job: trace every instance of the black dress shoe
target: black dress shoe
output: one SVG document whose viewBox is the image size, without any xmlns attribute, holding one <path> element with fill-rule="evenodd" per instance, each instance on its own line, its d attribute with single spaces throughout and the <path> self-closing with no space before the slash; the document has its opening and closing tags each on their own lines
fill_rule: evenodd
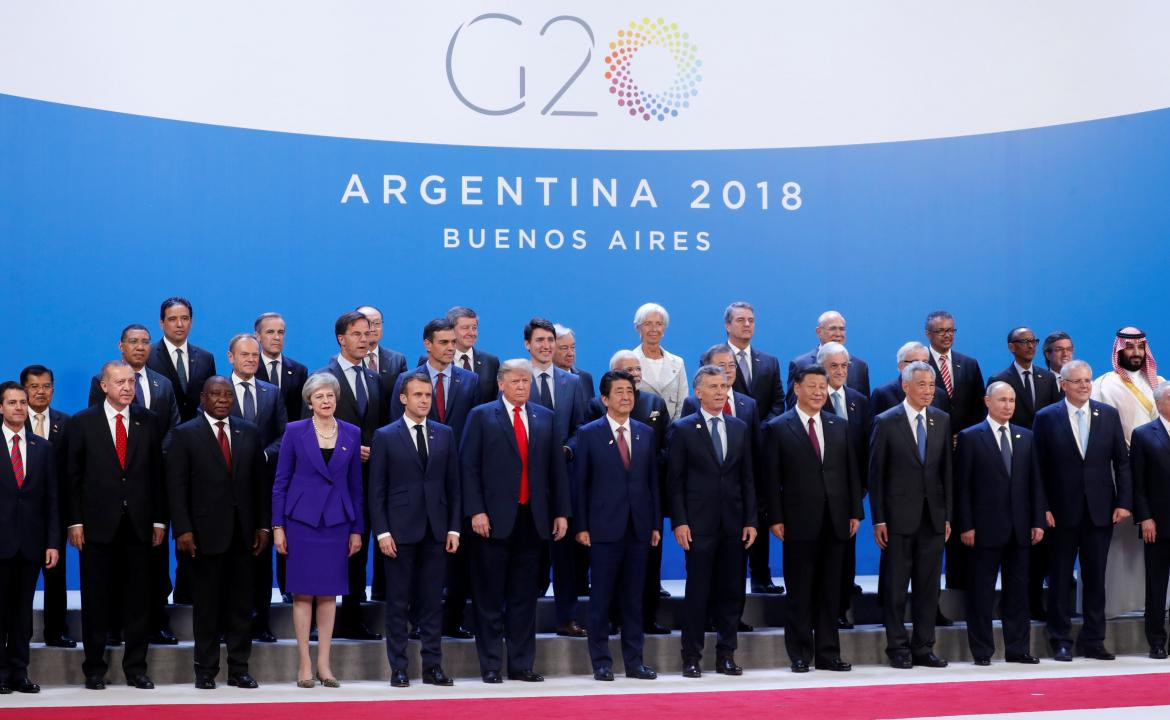
<svg viewBox="0 0 1170 720">
<path fill-rule="evenodd" d="M 1102 647 L 1088 647 L 1083 649 L 1081 654 L 1087 658 L 1108 661 L 1116 660 L 1116 656 Z"/>
<path fill-rule="evenodd" d="M 657 674 L 654 669 L 643 664 L 641 665 L 628 667 L 625 672 L 627 678 L 643 680 L 652 680 L 657 678 Z"/>
<path fill-rule="evenodd" d="M 913 664 L 917 666 L 921 666 L 937 668 L 942 668 L 947 667 L 948 662 L 931 652 L 926 654 L 913 657 Z"/>
<path fill-rule="evenodd" d="M 41 687 L 33 682 L 26 676 L 18 680 L 9 680 L 7 685 L 11 690 L 19 693 L 32 694 L 40 693 Z"/>
<path fill-rule="evenodd" d="M 1039 659 L 1027 653 L 1005 657 L 1005 661 L 1010 663 L 1031 664 L 1039 664 Z"/>
<path fill-rule="evenodd" d="M 513 671 L 508 671 L 508 679 L 526 682 L 543 682 L 545 677 L 529 669 L 527 670 Z"/>
<path fill-rule="evenodd" d="M 178 638 L 168 629 L 160 629 L 151 634 L 148 638 L 148 643 L 156 645 L 178 645 Z"/>
<path fill-rule="evenodd" d="M 66 635 L 60 635 L 53 637 L 46 637 L 44 644 L 48 647 L 71 648 L 77 648 L 77 642 Z"/>
<path fill-rule="evenodd" d="M 854 624 L 848 620 L 849 619 L 843 615 L 838 618 L 837 623 L 838 629 L 843 630 L 849 630 L 854 629 Z"/>
<path fill-rule="evenodd" d="M 621 628 L 617 623 L 611 622 L 608 628 L 608 636 L 614 636 L 619 635 Z"/>
<path fill-rule="evenodd" d="M 601 667 L 594 670 L 593 676 L 595 681 L 614 681 L 614 676 L 611 668 Z"/>
<path fill-rule="evenodd" d="M 572 620 L 567 623 L 561 625 L 556 628 L 556 633 L 558 636 L 582 638 L 587 636 L 587 631 L 574 620 Z"/>
<path fill-rule="evenodd" d="M 656 622 L 643 625 L 643 632 L 647 635 L 667 635 L 671 634 L 671 630 L 668 628 Z"/>
<path fill-rule="evenodd" d="M 127 685 L 139 689 L 154 689 L 155 685 L 146 673 L 127 678 Z"/>
<path fill-rule="evenodd" d="M 729 655 L 716 659 L 715 669 L 717 673 L 735 676 L 743 675 L 743 668 L 735 664 L 733 656 Z"/>
<path fill-rule="evenodd" d="M 737 628 L 737 632 L 741 632 L 745 633 L 750 632 L 754 632 L 754 627 L 741 619 L 738 623 Z"/>
<path fill-rule="evenodd" d="M 446 675 L 441 666 L 436 665 L 423 670 L 422 677 L 422 683 L 439 686 L 453 686 L 453 679 Z"/>
<path fill-rule="evenodd" d="M 474 637 L 474 633 L 466 628 L 461 626 L 449 626 L 443 628 L 442 635 L 449 638 L 462 639 L 470 639 Z"/>
<path fill-rule="evenodd" d="M 281 593 L 281 602 L 285 604 L 293 604 L 293 599 L 291 595 L 287 593 Z"/>
<path fill-rule="evenodd" d="M 273 643 L 277 642 L 277 639 L 270 629 L 264 629 L 258 632 L 254 632 L 251 639 L 256 642 L 267 643 Z"/>
<path fill-rule="evenodd" d="M 194 688 L 202 690 L 214 690 L 216 687 L 216 681 L 210 677 L 204 677 L 202 678 L 197 678 L 194 683 Z"/>
<path fill-rule="evenodd" d="M 979 666 L 990 666 L 991 662 L 990 658 L 986 657 L 975 657 L 974 660 L 974 665 Z"/>
<path fill-rule="evenodd" d="M 409 686 L 409 681 L 406 670 L 394 668 L 392 669 L 390 682 L 391 686 L 401 688 Z"/>
<path fill-rule="evenodd" d="M 105 644 L 108 647 L 117 647 L 122 645 L 122 639 L 119 633 L 106 633 Z"/>
<path fill-rule="evenodd" d="M 667 598 L 671 597 L 671 593 L 664 588 L 660 586 L 658 590 L 658 594 L 660 598 Z"/>
<path fill-rule="evenodd" d="M 762 594 L 783 594 L 784 590 L 781 586 L 776 585 L 770 581 L 763 583 L 752 583 L 751 588 L 751 593 Z"/>
<path fill-rule="evenodd" d="M 1149 651 L 1149 657 L 1152 659 L 1167 659 L 1167 651 L 1165 648 L 1157 646 L 1152 646 Z"/>
<path fill-rule="evenodd" d="M 13 690 L 6 684 L 0 682 L 0 695 L 8 695 L 13 693 Z"/>
<path fill-rule="evenodd" d="M 827 662 L 821 662 L 815 663 L 815 668 L 819 670 L 826 670 L 836 672 L 846 672 L 851 671 L 852 667 L 850 663 L 844 661 L 839 658 L 835 658 Z"/>
<path fill-rule="evenodd" d="M 421 636 L 419 631 L 417 627 L 412 627 L 408 634 L 408 640 L 420 640 Z"/>
<path fill-rule="evenodd" d="M 936 611 L 936 619 L 935 623 L 936 627 L 950 627 L 954 625 L 954 621 L 944 615 L 940 607 Z"/>
<path fill-rule="evenodd" d="M 791 662 L 791 671 L 795 673 L 805 673 L 809 672 L 809 665 L 807 661 L 803 660 L 795 660 Z"/>
<path fill-rule="evenodd" d="M 310 642 L 318 642 L 318 631 L 316 627 L 312 627 L 310 630 L 309 639 Z"/>
<path fill-rule="evenodd" d="M 104 678 L 97 676 L 87 677 L 84 684 L 85 688 L 91 690 L 103 690 L 107 687 Z"/>
<path fill-rule="evenodd" d="M 1072 654 L 1070 648 L 1066 646 L 1059 646 L 1053 649 L 1053 658 L 1055 661 L 1066 662 L 1072 662 Z"/>
<path fill-rule="evenodd" d="M 379 640 L 383 639 L 383 635 L 371 630 L 362 623 L 343 626 L 334 636 L 338 638 L 358 640 Z"/>
<path fill-rule="evenodd" d="M 233 675 L 229 673 L 228 682 L 229 686 L 237 687 L 243 689 L 255 689 L 259 687 L 258 682 L 247 672 Z"/>
<path fill-rule="evenodd" d="M 697 660 L 688 660 L 683 662 L 682 676 L 685 678 L 699 678 L 703 675 L 701 669 Z"/>
<path fill-rule="evenodd" d="M 898 669 L 912 669 L 914 664 L 909 654 L 897 654 L 890 657 L 889 663 L 891 668 Z"/>
<path fill-rule="evenodd" d="M 498 671 L 487 671 L 482 673 L 482 679 L 484 683 L 493 684 L 498 684 L 503 682 L 500 674 Z"/>
</svg>

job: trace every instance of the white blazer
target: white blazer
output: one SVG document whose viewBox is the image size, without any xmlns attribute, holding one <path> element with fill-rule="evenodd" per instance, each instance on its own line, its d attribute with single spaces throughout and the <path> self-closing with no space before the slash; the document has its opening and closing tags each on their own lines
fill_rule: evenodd
<svg viewBox="0 0 1170 720">
<path fill-rule="evenodd" d="M 665 402 L 669 412 L 671 422 L 679 418 L 685 398 L 689 395 L 688 384 L 684 362 L 682 358 L 663 349 L 664 359 L 664 376 L 658 380 L 657 384 L 652 384 L 647 378 L 644 371 L 642 381 L 638 389 L 642 391 L 649 391 L 662 397 Z M 646 357 L 640 344 L 631 351 L 638 357 L 640 362 L 645 363 Z"/>
</svg>

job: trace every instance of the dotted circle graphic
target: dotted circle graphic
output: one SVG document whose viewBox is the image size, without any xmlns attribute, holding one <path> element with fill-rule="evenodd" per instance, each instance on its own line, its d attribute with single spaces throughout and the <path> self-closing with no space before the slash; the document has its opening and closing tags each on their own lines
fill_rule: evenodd
<svg viewBox="0 0 1170 720">
<path fill-rule="evenodd" d="M 645 18 L 629 22 L 628 28 L 617 31 L 617 39 L 609 43 L 609 54 L 605 58 L 606 69 L 605 76 L 610 82 L 610 93 L 615 96 L 618 106 L 628 111 L 628 115 L 648 121 L 655 119 L 661 121 L 678 116 L 679 112 L 690 107 L 691 100 L 698 94 L 697 84 L 703 79 L 700 70 L 703 62 L 696 57 L 697 45 L 690 41 L 689 33 L 680 31 L 677 23 L 668 22 L 661 18 L 654 20 Z M 649 47 L 657 47 L 670 53 L 676 69 L 674 80 L 666 90 L 656 93 L 641 89 L 631 71 L 631 64 L 639 51 Z"/>
</svg>

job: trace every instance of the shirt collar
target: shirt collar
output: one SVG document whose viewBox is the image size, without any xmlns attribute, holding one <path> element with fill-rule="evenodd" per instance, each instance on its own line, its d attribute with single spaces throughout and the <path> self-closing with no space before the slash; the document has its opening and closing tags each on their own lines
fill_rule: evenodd
<svg viewBox="0 0 1170 720">
<path fill-rule="evenodd" d="M 993 434 L 998 442 L 1000 430 L 1002 428 L 1007 428 L 1009 435 L 1011 432 L 1010 423 L 1004 423 L 1002 424 L 997 422 L 988 415 L 986 419 L 987 423 L 991 427 Z"/>
<path fill-rule="evenodd" d="M 239 376 L 234 371 L 231 375 L 231 379 L 233 387 L 242 383 L 246 382 L 250 384 L 255 385 L 256 381 L 255 375 L 250 379 L 246 380 Z"/>
<path fill-rule="evenodd" d="M 189 356 L 188 345 L 187 341 L 180 345 L 175 345 L 164 335 L 163 339 L 164 343 L 168 350 L 169 354 L 173 360 L 175 353 L 175 349 L 182 349 L 185 357 Z"/>
<path fill-rule="evenodd" d="M 283 355 L 278 355 L 272 358 L 262 351 L 262 362 L 265 367 L 270 367 L 271 362 L 275 361 L 279 364 L 283 365 Z"/>
<path fill-rule="evenodd" d="M 1034 364 L 1027 368 L 1022 367 L 1017 361 L 1013 361 L 1013 365 L 1018 375 L 1026 371 L 1031 372 L 1034 377 L 1035 374 L 1035 368 Z"/>
<path fill-rule="evenodd" d="M 750 342 L 744 347 L 742 349 L 737 346 L 728 338 L 727 342 L 732 351 L 733 355 L 738 361 L 739 352 L 744 352 L 747 358 L 751 358 L 751 346 Z"/>
<path fill-rule="evenodd" d="M 538 377 L 543 373 L 548 373 L 551 378 L 555 373 L 555 366 L 551 361 L 548 366 L 542 368 L 537 365 L 535 361 L 532 361 L 533 373 L 534 377 Z"/>
<path fill-rule="evenodd" d="M 902 403 L 902 404 L 908 417 L 912 420 L 919 414 L 926 415 L 928 409 L 924 408 L 921 410 L 915 410 L 905 398 Z"/>
<path fill-rule="evenodd" d="M 619 423 L 607 412 L 605 416 L 613 433 L 616 437 L 618 428 L 625 428 L 627 437 L 630 432 L 629 420 L 628 416 L 624 423 Z"/>
<path fill-rule="evenodd" d="M 206 419 L 211 425 L 212 429 L 218 431 L 217 423 L 223 422 L 225 427 L 225 431 L 230 431 L 230 415 L 221 421 L 216 419 L 205 411 L 203 413 Z"/>
<path fill-rule="evenodd" d="M 421 425 L 425 435 L 427 431 L 427 419 L 424 417 L 421 422 L 416 422 L 404 413 L 402 419 L 408 430 L 413 433 L 415 425 Z"/>
<path fill-rule="evenodd" d="M 437 369 L 432 365 L 429 357 L 425 364 L 428 373 L 433 380 L 440 372 L 444 373 L 446 377 L 450 377 L 452 364 L 450 363 L 441 368 Z"/>
<path fill-rule="evenodd" d="M 7 452 L 6 454 L 11 453 L 12 443 L 12 438 L 18 435 L 21 439 L 20 444 L 22 448 L 27 444 L 27 439 L 24 425 L 19 429 L 21 430 L 15 432 L 10 429 L 6 424 L 0 423 L 3 428 L 3 434 Z"/>
<path fill-rule="evenodd" d="M 803 427 L 807 427 L 810 419 L 816 420 L 817 425 L 821 423 L 819 411 L 816 416 L 811 416 L 807 414 L 801 409 L 799 405 L 795 405 L 794 407 L 801 421 Z"/>
<path fill-rule="evenodd" d="M 336 357 L 337 362 L 343 371 L 348 371 L 350 367 L 355 367 L 359 366 L 359 365 L 348 360 L 342 353 L 338 353 Z"/>
<path fill-rule="evenodd" d="M 721 412 L 718 414 L 713 414 L 709 413 L 706 409 L 700 406 L 700 412 L 704 420 L 704 424 L 709 426 L 711 419 L 716 418 L 722 421 L 724 419 Z"/>
<path fill-rule="evenodd" d="M 1070 414 L 1075 414 L 1079 410 L 1089 410 L 1091 400 L 1087 400 L 1084 405 L 1080 408 L 1076 407 L 1066 396 L 1065 401 L 1066 406 L 1067 410 Z"/>
<path fill-rule="evenodd" d="M 129 406 L 127 406 L 120 411 L 114 409 L 108 400 L 103 401 L 104 410 L 108 421 L 113 422 L 115 415 L 121 415 L 125 421 L 129 421 Z"/>
<path fill-rule="evenodd" d="M 508 415 L 511 418 L 514 414 L 514 410 L 517 406 L 514 405 L 501 395 L 500 398 L 504 405 Z M 520 406 L 522 411 L 521 414 L 526 416 L 526 412 L 524 406 Z"/>
</svg>

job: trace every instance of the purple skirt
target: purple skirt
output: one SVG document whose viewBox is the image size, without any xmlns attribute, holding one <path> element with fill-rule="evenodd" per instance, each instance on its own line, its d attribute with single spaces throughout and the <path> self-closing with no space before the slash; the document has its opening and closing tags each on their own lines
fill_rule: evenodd
<svg viewBox="0 0 1170 720">
<path fill-rule="evenodd" d="M 295 595 L 333 596 L 346 594 L 348 590 L 348 546 L 349 524 L 341 524 L 330 527 L 312 527 L 288 517 L 285 528 L 288 551 L 287 559 L 286 592 Z"/>
</svg>

